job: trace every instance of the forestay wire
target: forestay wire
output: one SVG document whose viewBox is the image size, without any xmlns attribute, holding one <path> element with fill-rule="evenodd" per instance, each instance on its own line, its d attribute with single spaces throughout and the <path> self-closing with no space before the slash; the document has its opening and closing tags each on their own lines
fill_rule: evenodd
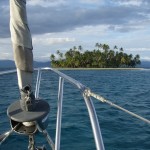
<svg viewBox="0 0 150 150">
<path fill-rule="evenodd" d="M 104 103 L 106 103 L 114 107 L 115 108 L 119 109 L 137 118 L 149 124 L 150 124 L 150 120 L 147 119 L 136 114 L 132 112 L 127 110 L 128 109 L 123 108 L 116 104 L 111 102 L 112 101 L 110 101 L 99 95 L 92 92 L 90 91 L 92 90 L 86 90 L 85 93 L 86 94 L 89 96 L 93 97 L 98 100 Z"/>
</svg>

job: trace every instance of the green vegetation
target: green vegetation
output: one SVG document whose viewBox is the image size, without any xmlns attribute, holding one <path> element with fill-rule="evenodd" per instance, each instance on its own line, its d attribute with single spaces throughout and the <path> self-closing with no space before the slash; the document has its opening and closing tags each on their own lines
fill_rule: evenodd
<svg viewBox="0 0 150 150">
<path fill-rule="evenodd" d="M 132 54 L 127 55 L 129 54 L 124 53 L 124 49 L 123 48 L 119 48 L 119 50 L 117 46 L 114 46 L 113 50 L 111 49 L 110 49 L 109 45 L 96 43 L 95 46 L 97 48 L 92 51 L 87 50 L 83 50 L 82 46 L 78 46 L 78 48 L 75 46 L 64 54 L 57 50 L 57 54 L 53 54 L 50 56 L 51 62 L 52 67 L 60 67 L 65 68 L 63 67 L 72 68 L 116 68 L 135 67 L 139 64 L 141 63 L 140 58 L 141 57 L 137 54 L 134 58 Z"/>
</svg>

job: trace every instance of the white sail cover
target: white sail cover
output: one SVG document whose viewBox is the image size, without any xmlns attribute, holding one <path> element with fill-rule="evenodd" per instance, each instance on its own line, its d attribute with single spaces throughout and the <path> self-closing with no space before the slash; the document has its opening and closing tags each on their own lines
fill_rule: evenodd
<svg viewBox="0 0 150 150">
<path fill-rule="evenodd" d="M 14 55 L 15 63 L 17 68 L 24 71 L 31 72 L 33 71 L 33 65 L 32 42 L 30 31 L 28 25 L 26 9 L 26 0 L 10 0 L 10 24 L 11 38 L 13 45 Z"/>
<path fill-rule="evenodd" d="M 32 41 L 30 31 L 28 25 L 26 11 L 26 0 L 10 0 L 10 23 L 11 37 L 13 44 L 17 44 L 15 45 L 21 46 L 32 49 Z"/>
<path fill-rule="evenodd" d="M 32 79 L 33 65 L 32 40 L 30 32 L 28 25 L 26 9 L 26 0 L 10 0 L 10 24 L 11 38 L 13 46 L 14 58 L 17 70 L 18 80 L 18 84 L 20 89 L 27 85 L 32 85 Z"/>
</svg>

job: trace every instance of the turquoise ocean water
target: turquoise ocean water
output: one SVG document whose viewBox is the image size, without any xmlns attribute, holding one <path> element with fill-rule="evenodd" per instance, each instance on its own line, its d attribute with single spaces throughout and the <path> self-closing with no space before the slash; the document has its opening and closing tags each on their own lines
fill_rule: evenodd
<svg viewBox="0 0 150 150">
<path fill-rule="evenodd" d="M 150 70 L 74 70 L 76 71 L 70 70 L 62 71 L 62 72 L 74 78 L 87 86 L 92 89 L 92 91 L 105 97 L 113 102 L 150 120 Z M 100 125 L 105 147 L 106 150 L 150 150 L 150 125 L 147 124 L 129 115 L 106 104 L 104 104 L 94 99 L 93 99 Z M 61 150 L 96 150 L 95 146 L 87 109 L 84 100 L 81 95 L 80 91 L 73 86 L 66 82 L 65 81 L 64 90 L 63 113 L 62 124 Z M 17 84 L 17 79 L 16 74 L 9 74 L 11 75 L 0 76 L 0 134 L 10 129 L 9 120 L 6 113 L 8 107 L 11 103 L 19 98 L 19 94 Z M 47 71 L 42 73 L 42 76 L 40 92 L 40 97 L 47 101 L 51 107 L 51 111 L 49 117 L 49 125 L 47 129 L 54 141 L 55 139 L 55 133 L 57 100 L 58 80 L 58 76 L 51 72 Z M 18 135 L 14 133 L 0 146 L 0 150 L 26 150 L 28 145 L 28 136 Z M 50 149 L 44 137 L 40 133 L 36 137 L 36 144 L 39 145 L 45 144 L 48 150 Z M 36 81 L 36 72 L 34 75 L 35 79 L 33 80 Z"/>
</svg>

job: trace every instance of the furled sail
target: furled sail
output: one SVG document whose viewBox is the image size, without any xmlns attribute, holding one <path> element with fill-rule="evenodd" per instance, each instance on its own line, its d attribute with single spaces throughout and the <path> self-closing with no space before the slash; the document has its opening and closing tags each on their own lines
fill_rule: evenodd
<svg viewBox="0 0 150 150">
<path fill-rule="evenodd" d="M 32 104 L 32 103 L 35 104 L 32 101 L 28 102 L 28 99 L 25 98 L 27 94 L 28 95 L 32 96 L 29 99 L 34 101 L 34 97 L 31 91 L 32 82 L 33 64 L 32 40 L 30 30 L 28 26 L 27 16 L 26 9 L 26 0 L 10 0 L 10 27 L 12 44 L 13 46 L 14 58 L 17 70 L 18 79 L 18 83 L 21 94 L 21 106 L 23 110 L 27 110 L 32 109 Z M 26 103 L 30 105 L 31 105 L 31 106 L 27 106 Z"/>
</svg>

